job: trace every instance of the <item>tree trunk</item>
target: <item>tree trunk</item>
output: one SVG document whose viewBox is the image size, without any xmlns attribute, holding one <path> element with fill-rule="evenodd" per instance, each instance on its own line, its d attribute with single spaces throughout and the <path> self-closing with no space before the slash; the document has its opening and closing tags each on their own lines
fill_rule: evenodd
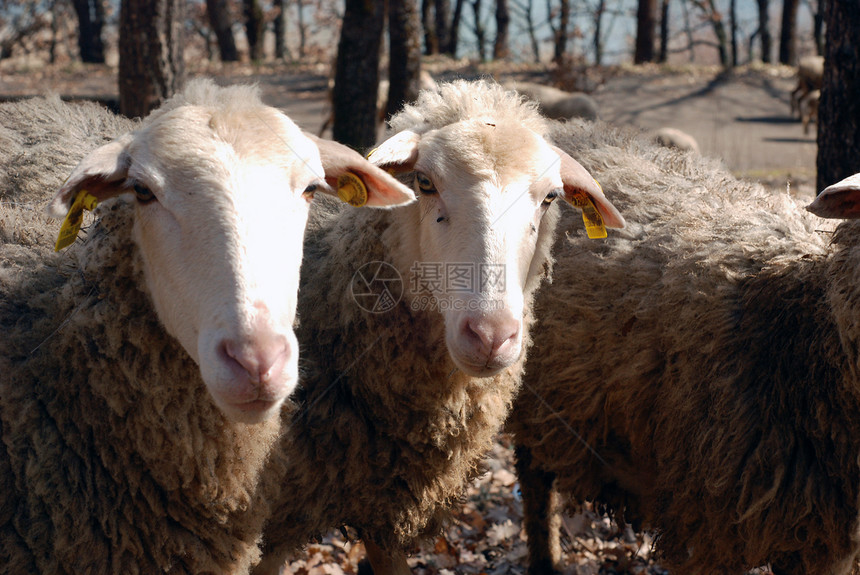
<svg viewBox="0 0 860 575">
<path fill-rule="evenodd" d="M 334 119 L 333 128 L 333 138 L 360 151 L 370 148 L 376 140 L 376 112 L 379 78 L 379 59 L 384 21 L 384 2 L 370 2 L 366 0 L 346 0 L 336 66 L 335 84 L 332 93 Z"/>
<path fill-rule="evenodd" d="M 389 88 L 385 116 L 389 117 L 398 112 L 406 102 L 414 101 L 418 96 L 421 66 L 421 24 L 417 0 L 396 0 L 389 3 Z"/>
<path fill-rule="evenodd" d="M 464 0 L 456 0 L 449 32 L 449 41 L 447 46 L 443 48 L 444 53 L 449 54 L 452 58 L 456 57 L 459 38 L 459 31 L 463 7 L 464 5 Z"/>
<path fill-rule="evenodd" d="M 842 1 L 832 0 L 826 3 L 825 16 L 827 32 L 823 86 L 818 114 L 817 190 L 821 191 L 826 187 L 860 171 L 860 156 L 856 153 L 860 148 L 860 5 L 855 1 Z"/>
<path fill-rule="evenodd" d="M 738 53 L 737 30 L 738 30 L 737 23 L 736 0 L 730 0 L 730 28 L 731 50 L 731 68 L 737 67 L 738 63 Z"/>
<path fill-rule="evenodd" d="M 102 30 L 104 23 L 104 10 L 103 0 L 73 0 L 72 4 L 77 15 L 79 24 L 78 44 L 81 60 L 88 63 L 105 63 L 104 48 L 102 37 Z"/>
<path fill-rule="evenodd" d="M 797 65 L 796 43 L 797 11 L 798 13 L 799 0 L 784 0 L 780 37 L 779 56 L 779 63 L 789 65 Z"/>
<path fill-rule="evenodd" d="M 473 0 L 471 4 L 472 6 L 474 17 L 474 32 L 478 46 L 478 49 L 480 61 L 486 61 L 486 33 L 480 18 L 482 0 Z"/>
<path fill-rule="evenodd" d="M 494 44 L 493 55 L 494 60 L 502 60 L 509 57 L 509 33 L 510 15 L 508 7 L 507 0 L 496 0 L 496 36 Z"/>
<path fill-rule="evenodd" d="M 637 32 L 634 59 L 634 64 L 640 64 L 654 61 L 656 0 L 639 0 L 637 14 Z"/>
<path fill-rule="evenodd" d="M 143 117 L 165 100 L 181 89 L 185 76 L 183 53 L 184 8 L 185 0 L 122 0 L 120 14 L 119 51 L 119 85 L 120 113 L 130 117 Z"/>
<path fill-rule="evenodd" d="M 287 42 L 287 18 L 288 0 L 274 0 L 273 5 L 276 11 L 274 22 L 275 44 L 275 58 L 279 60 L 291 59 Z"/>
<path fill-rule="evenodd" d="M 206 0 L 206 5 L 210 23 L 215 34 L 218 43 L 220 55 L 222 62 L 235 62 L 239 59 L 234 36 L 232 30 L 232 19 L 230 14 L 227 0 Z"/>
<path fill-rule="evenodd" d="M 450 0 L 435 0 L 435 29 L 439 50 L 441 51 L 450 44 L 451 32 L 450 15 L 451 11 Z"/>
<path fill-rule="evenodd" d="M 816 5 L 816 9 L 813 18 L 813 33 L 816 49 L 816 53 L 823 56 L 825 48 L 825 41 L 823 32 L 824 14 L 828 0 L 817 0 Z"/>
<path fill-rule="evenodd" d="M 666 63 L 668 58 L 669 28 L 669 4 L 670 0 L 662 0 L 661 5 L 660 34 L 660 49 L 658 58 L 658 62 L 662 63 Z M 602 3 L 605 0 L 601 0 Z"/>
<path fill-rule="evenodd" d="M 435 24 L 433 16 L 435 0 L 422 0 L 421 9 L 421 16 L 424 35 L 424 40 L 425 54 L 430 55 L 438 54 L 440 50 L 438 39 L 436 35 Z"/>
<path fill-rule="evenodd" d="M 265 23 L 263 11 L 259 0 L 243 0 L 243 9 L 245 20 L 246 35 L 249 47 L 249 56 L 252 61 L 258 62 L 264 60 L 264 37 Z"/>
<path fill-rule="evenodd" d="M 567 50 L 568 31 L 570 18 L 570 5 L 569 0 L 560 0 L 559 9 L 559 22 L 558 26 L 554 31 L 554 51 L 553 62 L 561 63 Z"/>
<path fill-rule="evenodd" d="M 304 18 L 304 0 L 297 0 L 297 21 L 299 33 L 299 58 L 304 58 L 307 53 L 307 27 Z"/>
<path fill-rule="evenodd" d="M 757 0 L 759 16 L 759 31 L 761 47 L 761 59 L 763 63 L 770 63 L 772 60 L 772 39 L 770 31 L 769 14 L 769 0 Z"/>
</svg>

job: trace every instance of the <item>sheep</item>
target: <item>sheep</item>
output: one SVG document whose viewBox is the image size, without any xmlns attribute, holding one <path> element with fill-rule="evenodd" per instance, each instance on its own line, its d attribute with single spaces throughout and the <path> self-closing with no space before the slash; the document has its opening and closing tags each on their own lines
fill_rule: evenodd
<svg viewBox="0 0 860 575">
<path fill-rule="evenodd" d="M 549 86 L 528 82 L 509 82 L 503 85 L 507 88 L 516 91 L 537 103 L 541 112 L 550 119 L 565 120 L 576 118 L 580 118 L 593 121 L 599 119 L 599 108 L 595 100 L 587 94 L 580 92 L 568 92 Z"/>
<path fill-rule="evenodd" d="M 329 183 L 351 172 L 367 187 L 367 205 L 399 203 L 413 198 L 413 192 L 344 146 L 310 140 L 282 113 L 261 104 L 255 87 L 218 88 L 209 81 L 195 81 L 132 131 L 94 149 L 101 129 L 113 137 L 115 124 L 108 111 L 42 99 L 0 106 L 5 133 L 28 133 L 3 169 L 18 174 L 17 163 L 45 166 L 45 173 L 30 172 L 44 184 L 57 178 L 52 164 L 81 160 L 47 206 L 50 215 L 61 216 L 83 201 L 98 200 L 95 223 L 88 227 L 86 241 L 75 242 L 74 216 L 63 225 L 73 246 L 56 254 L 52 249 L 58 226 L 28 204 L 8 195 L 0 206 L 0 499 L 0 560 L 6 573 L 242 573 L 258 560 L 260 534 L 278 477 L 264 468 L 281 431 L 280 407 L 297 382 L 297 349 L 293 327 L 304 228 L 313 191 L 332 192 Z M 80 140 L 79 126 L 94 125 L 93 136 Z M 40 134 L 53 134 L 57 141 L 46 147 Z M 36 188 L 21 180 L 18 191 Z"/>
<path fill-rule="evenodd" d="M 692 151 L 696 153 L 700 153 L 699 147 L 695 139 L 690 135 L 676 128 L 664 127 L 649 132 L 650 137 L 658 144 L 664 147 L 671 148 L 675 148 L 681 151 Z"/>
<path fill-rule="evenodd" d="M 818 112 L 821 94 L 820 90 L 813 90 L 808 93 L 804 99 L 800 102 L 801 118 L 803 129 L 805 135 L 809 133 L 809 126 L 810 122 L 818 123 Z"/>
<path fill-rule="evenodd" d="M 662 565 L 675 573 L 737 573 L 770 562 L 774 574 L 848 574 L 860 548 L 857 532 L 860 498 L 860 383 L 858 379 L 857 262 L 860 257 L 860 222 L 843 222 L 832 235 L 826 221 L 805 212 L 789 195 L 736 179 L 711 159 L 667 153 L 633 136 L 602 126 L 558 127 L 550 139 L 592 171 L 629 223 L 626 229 L 595 249 L 571 235 L 558 237 L 552 286 L 543 287 L 536 298 L 534 335 L 521 390 L 507 427 L 514 434 L 530 552 L 530 574 L 547 573 L 558 560 L 558 518 L 553 513 L 553 487 L 574 504 L 588 499 L 604 506 L 620 520 L 656 530 Z M 860 178 L 827 188 L 807 209 L 823 218 L 858 218 Z"/>
<path fill-rule="evenodd" d="M 365 542 L 375 574 L 409 572 L 401 549 L 438 530 L 448 516 L 448 509 L 479 471 L 482 458 L 503 422 L 519 380 L 524 351 L 528 345 L 532 294 L 550 261 L 548 251 L 557 214 L 552 201 L 560 195 L 611 227 L 623 226 L 623 220 L 588 173 L 570 156 L 558 152 L 543 140 L 548 125 L 532 104 L 492 83 L 456 81 L 420 94 L 418 101 L 391 118 L 392 135 L 370 154 L 370 160 L 414 183 L 420 202 L 391 212 L 346 212 L 321 205 L 312 212 L 305 245 L 307 265 L 300 288 L 298 335 L 302 342 L 302 384 L 294 396 L 296 406 L 278 453 L 286 463 L 282 493 L 264 533 L 264 558 L 255 573 L 277 573 L 287 556 L 315 536 L 347 524 Z M 364 301 L 367 293 L 390 296 L 386 300 Z M 377 278 L 377 292 L 369 291 L 367 278 Z M 326 291 L 309 288 L 322 282 L 329 286 Z"/>
<path fill-rule="evenodd" d="M 796 114 L 802 115 L 801 103 L 809 93 L 815 90 L 821 90 L 823 85 L 824 65 L 824 60 L 823 56 L 808 56 L 801 59 L 798 66 L 798 81 L 796 86 L 790 95 L 790 102 L 792 117 Z"/>
</svg>

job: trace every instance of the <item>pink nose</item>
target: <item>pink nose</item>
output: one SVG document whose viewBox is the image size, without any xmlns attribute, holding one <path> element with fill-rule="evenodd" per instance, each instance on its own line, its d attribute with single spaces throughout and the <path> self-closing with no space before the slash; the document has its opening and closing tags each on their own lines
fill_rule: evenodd
<svg viewBox="0 0 860 575">
<path fill-rule="evenodd" d="M 242 371 L 247 375 L 251 383 L 262 384 L 269 383 L 273 378 L 282 373 L 284 368 L 290 357 L 290 349 L 284 337 L 272 337 L 259 342 L 251 340 L 242 342 L 230 340 L 224 340 L 221 345 L 225 359 L 228 364 L 232 363 L 234 371 Z"/>
<path fill-rule="evenodd" d="M 477 355 L 490 361 L 499 355 L 503 355 L 513 346 L 517 343 L 520 330 L 520 322 L 512 318 L 495 319 L 483 317 L 469 317 L 464 323 L 462 329 L 462 336 L 469 342 Z"/>
</svg>

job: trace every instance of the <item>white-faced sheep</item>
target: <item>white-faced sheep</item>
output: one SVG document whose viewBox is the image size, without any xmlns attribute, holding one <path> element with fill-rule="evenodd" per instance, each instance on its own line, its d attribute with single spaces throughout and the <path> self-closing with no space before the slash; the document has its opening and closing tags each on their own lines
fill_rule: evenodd
<svg viewBox="0 0 860 575">
<path fill-rule="evenodd" d="M 599 108 L 595 100 L 589 95 L 579 92 L 569 92 L 550 86 L 529 82 L 507 82 L 505 87 L 516 91 L 531 100 L 537 103 L 540 110 L 546 117 L 558 120 L 564 120 L 579 118 L 593 121 L 599 119 Z"/>
<path fill-rule="evenodd" d="M 560 148 L 576 156 L 598 179 L 628 221 L 627 229 L 594 248 L 573 236 L 559 236 L 552 284 L 539 291 L 534 309 L 537 319 L 522 388 L 508 424 L 515 437 L 533 574 L 549 572 L 558 555 L 558 523 L 548 507 L 553 486 L 575 504 L 588 499 L 606 507 L 620 519 L 656 530 L 661 562 L 674 573 L 738 573 L 770 562 L 774 574 L 834 575 L 848 573 L 860 548 L 857 523 L 860 516 L 860 347 L 858 273 L 860 266 L 860 226 L 855 220 L 836 226 L 806 212 L 793 198 L 736 179 L 712 161 L 692 155 L 675 155 L 605 127 L 584 125 L 561 128 L 551 136 Z M 860 178 L 825 190 L 808 208 L 822 217 L 851 219 L 860 216 Z"/>
<path fill-rule="evenodd" d="M 253 87 L 220 88 L 200 80 L 149 116 L 137 129 L 93 150 L 97 138 L 80 140 L 76 130 L 65 133 L 49 120 L 98 125 L 110 112 L 42 100 L 1 106 L 7 132 L 40 131 L 13 110 L 41 110 L 59 141 L 39 158 L 24 139 L 3 168 L 14 174 L 17 160 L 45 165 L 43 184 L 60 186 L 49 207 L 52 215 L 63 215 L 84 197 L 103 202 L 85 240 L 58 254 L 43 239 L 60 228 L 26 205 L 0 206 L 0 396 L 0 562 L 5 573 L 245 573 L 259 557 L 259 537 L 278 479 L 260 473 L 280 432 L 279 408 L 297 382 L 297 349 L 293 328 L 303 235 L 313 189 L 330 191 L 326 182 L 347 168 L 364 179 L 371 203 L 407 200 L 413 192 L 353 152 L 337 144 L 313 143 L 282 113 L 261 104 Z M 61 185 L 49 165 L 82 158 L 66 182 Z M 107 132 L 115 136 L 111 121 L 104 122 Z"/>
<path fill-rule="evenodd" d="M 381 554 L 370 555 L 376 573 L 409 572 L 400 548 L 437 529 L 478 468 L 507 413 L 519 380 L 524 353 L 529 341 L 532 295 L 546 269 L 556 214 L 551 202 L 559 196 L 584 207 L 587 213 L 616 228 L 624 223 L 589 174 L 571 157 L 552 148 L 543 138 L 548 124 L 531 105 L 495 84 L 459 82 L 441 85 L 439 92 L 425 92 L 390 121 L 394 134 L 370 155 L 371 160 L 414 183 L 420 202 L 391 212 L 312 211 L 305 247 L 307 262 L 300 289 L 298 334 L 302 343 L 302 383 L 294 396 L 297 406 L 283 441 L 282 455 L 287 466 L 281 499 L 264 534 L 266 557 L 259 572 L 277 572 L 287 554 L 317 535 L 346 524 Z M 362 309 L 354 299 L 356 291 L 379 298 L 391 294 L 376 311 L 365 298 Z M 375 292 L 365 280 L 375 280 Z"/>
<path fill-rule="evenodd" d="M 815 55 L 805 57 L 800 60 L 797 71 L 798 81 L 796 86 L 790 95 L 790 102 L 792 115 L 797 114 L 802 115 L 801 103 L 810 92 L 821 89 L 823 85 L 824 65 L 824 57 Z"/>
</svg>

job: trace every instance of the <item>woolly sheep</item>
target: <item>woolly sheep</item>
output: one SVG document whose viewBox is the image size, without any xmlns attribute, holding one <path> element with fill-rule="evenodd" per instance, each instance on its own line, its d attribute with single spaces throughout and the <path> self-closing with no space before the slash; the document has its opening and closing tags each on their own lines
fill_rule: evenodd
<svg viewBox="0 0 860 575">
<path fill-rule="evenodd" d="M 457 81 L 425 93 L 391 120 L 393 135 L 369 156 L 378 165 L 399 173 L 419 191 L 419 203 L 386 213 L 314 208 L 304 250 L 310 264 L 303 272 L 299 303 L 303 382 L 294 397 L 297 406 L 280 453 L 287 466 L 280 499 L 264 535 L 266 557 L 257 572 L 276 573 L 287 555 L 312 537 L 346 524 L 366 542 L 375 574 L 409 572 L 401 548 L 438 529 L 469 480 L 479 472 L 480 462 L 504 419 L 518 384 L 524 351 L 529 341 L 532 294 L 547 266 L 556 213 L 550 204 L 555 197 L 588 196 L 609 226 L 623 226 L 623 220 L 577 161 L 551 148 L 542 137 L 548 126 L 532 105 L 492 83 Z M 361 309 L 349 294 L 362 274 L 392 287 L 403 281 L 403 299 L 380 314 Z M 455 267 L 474 273 L 463 285 L 444 286 Z M 498 272 L 494 282 L 479 277 L 481 271 Z M 311 289 L 324 282 L 328 290 Z"/>
<path fill-rule="evenodd" d="M 594 99 L 582 92 L 568 92 L 549 86 L 528 82 L 510 82 L 505 84 L 506 88 L 515 90 L 524 96 L 537 103 L 541 112 L 550 119 L 565 120 L 576 118 L 580 118 L 593 121 L 599 119 L 599 108 Z"/>
<path fill-rule="evenodd" d="M 816 56 L 808 56 L 801 59 L 798 66 L 798 80 L 797 85 L 790 95 L 790 101 L 792 116 L 796 113 L 802 115 L 802 110 L 801 106 L 803 101 L 810 92 L 821 89 L 823 85 L 824 65 L 824 60 L 823 56 Z"/>
<path fill-rule="evenodd" d="M 313 143 L 284 115 L 260 103 L 255 88 L 220 88 L 201 80 L 154 112 L 139 128 L 93 150 L 100 130 L 109 137 L 123 124 L 94 107 L 64 105 L 55 99 L 0 105 L 5 134 L 27 133 L 3 167 L 8 174 L 18 173 L 19 163 L 46 166 L 40 182 L 59 186 L 52 164 L 82 159 L 50 203 L 51 214 L 60 215 L 83 188 L 102 202 L 85 240 L 56 255 L 44 240 L 58 228 L 24 202 L 0 205 L 0 522 L 0 562 L 7 573 L 245 573 L 259 557 L 259 537 L 277 479 L 262 472 L 280 430 L 279 407 L 296 382 L 297 352 L 293 331 L 302 237 L 313 187 L 329 192 L 325 178 L 335 178 L 347 167 L 364 178 L 373 202 L 410 199 L 412 192 L 353 152 L 335 144 Z M 93 137 L 81 138 L 77 127 L 94 125 Z M 22 180 L 16 191 L 37 189 Z M 65 133 L 55 122 L 70 126 Z"/>
<path fill-rule="evenodd" d="M 535 306 L 537 322 L 521 391 L 508 426 L 515 435 L 532 574 L 549 572 L 558 555 L 558 520 L 550 508 L 552 486 L 576 502 L 588 499 L 605 506 L 620 519 L 658 531 L 656 546 L 664 566 L 676 573 L 738 573 L 769 562 L 775 574 L 837 575 L 849 572 L 860 547 L 857 530 L 860 507 L 860 382 L 857 370 L 860 339 L 857 272 L 860 261 L 860 222 L 844 222 L 832 236 L 827 222 L 805 212 L 794 199 L 736 179 L 712 161 L 695 156 L 672 154 L 605 126 L 582 125 L 559 129 L 551 136 L 560 148 L 576 156 L 597 178 L 628 221 L 627 229 L 594 248 L 573 236 L 559 236 L 552 285 L 540 291 Z M 808 207 L 811 212 L 827 218 L 858 218 L 860 178 L 828 188 Z"/>
<path fill-rule="evenodd" d="M 800 111 L 804 134 L 808 134 L 810 122 L 818 123 L 818 113 L 821 93 L 820 90 L 813 90 L 807 94 L 800 103 Z"/>
</svg>

